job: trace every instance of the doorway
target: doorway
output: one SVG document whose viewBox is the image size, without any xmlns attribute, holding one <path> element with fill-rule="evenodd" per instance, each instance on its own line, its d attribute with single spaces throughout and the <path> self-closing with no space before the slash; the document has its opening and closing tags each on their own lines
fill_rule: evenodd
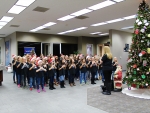
<svg viewBox="0 0 150 113">
<path fill-rule="evenodd" d="M 60 44 L 53 44 L 53 55 L 56 56 L 60 56 Z"/>
<path fill-rule="evenodd" d="M 99 55 L 101 58 L 104 53 L 103 50 L 104 45 L 99 45 Z"/>
<path fill-rule="evenodd" d="M 49 55 L 49 50 L 50 44 L 48 43 L 42 43 L 42 54 L 45 56 Z"/>
</svg>

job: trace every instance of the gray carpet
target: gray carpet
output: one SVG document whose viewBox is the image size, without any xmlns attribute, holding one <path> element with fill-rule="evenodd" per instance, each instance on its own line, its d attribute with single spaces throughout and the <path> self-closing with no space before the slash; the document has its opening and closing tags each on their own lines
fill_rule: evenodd
<svg viewBox="0 0 150 113">
<path fill-rule="evenodd" d="M 132 97 L 125 95 L 120 92 L 112 92 L 112 95 L 103 95 L 101 92 L 100 87 L 94 87 L 92 88 L 88 88 L 87 91 L 87 104 L 91 106 L 108 112 L 109 113 L 150 113 L 150 100 L 141 99 Z"/>
</svg>

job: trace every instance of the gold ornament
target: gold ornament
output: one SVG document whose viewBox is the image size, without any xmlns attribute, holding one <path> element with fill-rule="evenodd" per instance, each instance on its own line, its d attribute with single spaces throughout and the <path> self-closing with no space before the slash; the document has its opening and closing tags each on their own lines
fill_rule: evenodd
<svg viewBox="0 0 150 113">
<path fill-rule="evenodd" d="M 147 53 L 150 54 L 150 48 L 147 48 Z"/>
</svg>

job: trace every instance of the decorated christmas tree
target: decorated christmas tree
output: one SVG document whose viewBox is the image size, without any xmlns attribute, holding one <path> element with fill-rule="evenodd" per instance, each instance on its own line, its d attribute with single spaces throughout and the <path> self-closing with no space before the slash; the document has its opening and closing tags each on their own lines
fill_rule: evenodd
<svg viewBox="0 0 150 113">
<path fill-rule="evenodd" d="M 127 66 L 127 70 L 126 74 L 124 78 L 124 82 L 127 84 L 129 89 L 133 86 L 139 88 L 146 88 L 150 87 L 150 10 L 149 5 L 145 2 L 147 1 L 143 0 L 142 3 L 140 3 L 137 15 L 136 16 L 136 21 L 134 25 L 134 32 L 133 34 L 131 46 L 130 46 Z"/>
</svg>

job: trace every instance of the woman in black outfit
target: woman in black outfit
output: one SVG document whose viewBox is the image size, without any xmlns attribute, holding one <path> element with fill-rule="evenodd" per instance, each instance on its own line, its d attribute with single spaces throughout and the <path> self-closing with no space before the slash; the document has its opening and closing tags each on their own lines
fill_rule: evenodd
<svg viewBox="0 0 150 113">
<path fill-rule="evenodd" d="M 75 76 L 76 70 L 76 66 L 74 62 L 74 58 L 73 60 L 72 58 L 69 66 L 69 73 L 70 73 L 69 77 L 70 81 L 69 79 L 70 83 L 71 88 L 73 86 L 75 86 L 74 78 Z"/>
<path fill-rule="evenodd" d="M 104 82 L 104 86 L 101 87 L 104 89 L 106 88 L 107 89 L 102 91 L 104 92 L 101 92 L 105 95 L 111 95 L 111 81 L 112 67 L 112 54 L 109 47 L 107 46 L 105 46 L 104 49 L 104 54 L 101 60 L 102 65 L 102 69 L 105 81 Z"/>
</svg>

